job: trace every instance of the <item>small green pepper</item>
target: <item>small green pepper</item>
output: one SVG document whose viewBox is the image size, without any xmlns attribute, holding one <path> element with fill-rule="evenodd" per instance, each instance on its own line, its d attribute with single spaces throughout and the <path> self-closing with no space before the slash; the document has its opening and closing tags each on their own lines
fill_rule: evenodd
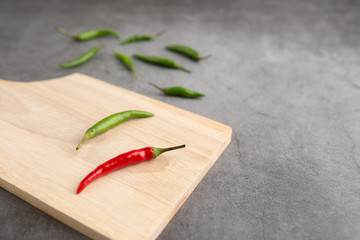
<svg viewBox="0 0 360 240">
<path fill-rule="evenodd" d="M 133 57 L 139 60 L 152 64 L 169 68 L 178 69 L 180 69 L 189 73 L 191 73 L 191 71 L 185 68 L 176 62 L 172 60 L 169 59 L 152 56 L 148 56 L 136 54 L 133 54 Z"/>
<path fill-rule="evenodd" d="M 170 46 L 166 46 L 166 49 L 174 52 L 179 53 L 193 60 L 198 61 L 207 58 L 211 57 L 211 54 L 206 56 L 200 56 L 200 54 L 195 50 L 189 47 L 182 45 L 168 45 Z"/>
<path fill-rule="evenodd" d="M 77 66 L 86 62 L 93 58 L 93 56 L 105 45 L 99 45 L 94 47 L 84 54 L 78 58 L 70 62 L 65 63 L 63 64 L 58 65 L 63 68 L 69 68 Z"/>
<path fill-rule="evenodd" d="M 205 96 L 204 94 L 192 91 L 185 88 L 176 86 L 177 87 L 163 88 L 162 88 L 158 86 L 153 83 L 149 82 L 149 84 L 160 90 L 166 94 L 166 95 L 173 96 L 178 96 L 186 98 L 197 98 Z"/>
<path fill-rule="evenodd" d="M 117 37 L 119 39 L 121 38 L 119 34 L 115 31 L 110 29 L 94 29 L 83 32 L 75 35 L 71 34 L 63 28 L 56 26 L 55 29 L 59 32 L 66 36 L 73 38 L 75 40 L 80 41 L 84 41 L 92 39 L 98 37 L 106 35 L 113 35 Z"/>
<path fill-rule="evenodd" d="M 164 33 L 164 30 L 163 30 L 159 32 L 154 35 L 135 35 L 131 37 L 129 37 L 129 38 L 122 41 L 121 44 L 124 45 L 130 43 L 141 41 L 147 41 L 152 40 L 156 38 Z"/>
<path fill-rule="evenodd" d="M 129 119 L 136 118 L 144 118 L 153 116 L 154 114 L 148 112 L 133 110 L 128 110 L 130 111 L 126 111 L 114 114 L 107 117 L 98 122 L 87 130 L 85 133 L 83 138 L 76 148 L 77 151 L 83 144 L 87 139 L 90 139 L 104 132 Z"/>
<path fill-rule="evenodd" d="M 130 57 L 127 56 L 115 51 L 113 51 L 113 52 L 118 59 L 122 61 L 125 66 L 131 71 L 132 71 L 136 79 L 137 77 L 138 79 L 137 73 L 135 71 L 133 63 Z"/>
</svg>

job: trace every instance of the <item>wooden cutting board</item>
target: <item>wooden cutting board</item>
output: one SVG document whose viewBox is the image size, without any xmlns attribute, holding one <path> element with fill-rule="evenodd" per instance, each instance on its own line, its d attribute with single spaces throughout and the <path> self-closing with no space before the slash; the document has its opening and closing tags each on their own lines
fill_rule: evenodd
<svg viewBox="0 0 360 240">
<path fill-rule="evenodd" d="M 230 127 L 214 121 L 82 74 L 74 74 L 69 76 L 46 81 L 23 83 L 0 80 L 0 186 L 75 229 L 92 238 L 99 239 L 155 239 L 188 197 L 230 142 L 232 131 Z M 155 159 L 121 169 L 97 180 L 88 186 L 80 195 L 76 195 L 76 188 L 81 180 L 98 165 L 121 153 L 148 146 L 167 147 L 186 143 L 186 148 L 168 152 Z M 150 118 L 129 120 L 105 133 L 87 141 L 78 152 L 74 149 L 87 129 L 99 120 L 113 113 L 134 109 L 152 112 L 156 115 Z"/>
</svg>

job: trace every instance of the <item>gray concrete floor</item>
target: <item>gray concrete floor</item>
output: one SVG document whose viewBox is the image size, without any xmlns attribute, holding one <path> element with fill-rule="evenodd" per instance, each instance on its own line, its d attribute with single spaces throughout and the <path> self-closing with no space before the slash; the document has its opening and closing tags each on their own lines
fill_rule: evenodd
<svg viewBox="0 0 360 240">
<path fill-rule="evenodd" d="M 30 81 L 54 78 L 77 72 L 86 74 L 230 125 L 233 129 L 233 138 L 228 148 L 161 234 L 158 239 L 355 239 L 360 239 L 360 61 L 360 2 L 348 0 L 297 1 L 293 0 L 171 1 L 160 0 L 82 1 L 24 1 L 0 0 L 0 78 L 16 81 Z M 82 235 L 0 188 L 0 239 L 88 239 Z M 154 42 L 133 44 L 122 48 L 111 36 L 83 43 L 73 42 L 53 30 L 55 24 L 76 32 L 92 28 L 112 28 L 119 31 L 124 37 L 138 33 L 154 33 L 165 27 L 166 33 Z M 135 62 L 140 79 L 135 80 L 111 54 L 112 49 L 129 54 L 136 53 L 151 54 L 172 58 L 194 71 L 191 75 L 180 71 L 165 69 Z M 204 99 L 194 101 L 164 96 L 148 85 L 148 80 L 164 86 L 181 85 L 208 94 Z M 164 45 L 179 42 L 192 46 L 204 54 L 212 53 L 213 57 L 198 64 L 164 50 Z M 72 59 L 98 43 L 105 43 L 106 47 L 90 62 L 75 69 L 59 69 L 57 65 Z"/>
</svg>

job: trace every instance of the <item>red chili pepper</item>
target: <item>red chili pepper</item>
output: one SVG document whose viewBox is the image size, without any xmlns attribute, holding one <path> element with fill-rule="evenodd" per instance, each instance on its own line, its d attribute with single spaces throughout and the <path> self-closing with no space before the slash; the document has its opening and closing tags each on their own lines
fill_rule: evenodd
<svg viewBox="0 0 360 240">
<path fill-rule="evenodd" d="M 100 165 L 83 179 L 79 185 L 77 190 L 77 194 L 84 190 L 85 187 L 93 181 L 98 178 L 111 172 L 129 165 L 156 158 L 157 157 L 164 152 L 173 150 L 185 147 L 185 145 L 178 146 L 167 148 L 145 147 L 145 148 L 134 150 L 121 154 L 114 158 L 109 160 L 106 162 Z"/>
</svg>

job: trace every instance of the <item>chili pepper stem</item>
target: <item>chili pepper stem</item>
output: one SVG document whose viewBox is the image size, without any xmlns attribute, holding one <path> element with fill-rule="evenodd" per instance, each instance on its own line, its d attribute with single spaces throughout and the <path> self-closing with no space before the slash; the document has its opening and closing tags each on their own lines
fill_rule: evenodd
<svg viewBox="0 0 360 240">
<path fill-rule="evenodd" d="M 206 59 L 212 57 L 212 54 L 210 54 L 205 56 L 201 56 L 197 59 L 201 60 Z"/>
<path fill-rule="evenodd" d="M 191 70 L 184 68 L 186 67 L 180 66 L 178 68 L 186 72 L 191 73 Z"/>
<path fill-rule="evenodd" d="M 136 79 L 138 79 L 138 75 L 137 74 L 134 70 L 133 73 L 133 74 Z"/>
<path fill-rule="evenodd" d="M 83 144 L 88 138 L 88 137 L 86 134 L 76 148 L 76 150 L 79 150 L 80 148 Z"/>
<path fill-rule="evenodd" d="M 155 84 L 151 82 L 148 82 L 149 84 L 162 91 L 164 90 L 164 89 Z"/>
<path fill-rule="evenodd" d="M 153 147 L 153 158 L 155 158 L 159 156 L 161 154 L 165 152 L 170 151 L 181 148 L 184 148 L 185 146 L 185 144 L 181 145 L 167 148 L 157 148 Z"/>
<path fill-rule="evenodd" d="M 154 38 L 156 38 L 163 34 L 165 31 L 165 29 L 162 29 L 162 30 L 156 33 L 153 37 Z"/>
<path fill-rule="evenodd" d="M 75 35 L 70 34 L 70 33 L 63 28 L 58 26 L 55 26 L 55 29 L 62 34 L 69 37 L 74 38 L 75 38 Z"/>
</svg>

